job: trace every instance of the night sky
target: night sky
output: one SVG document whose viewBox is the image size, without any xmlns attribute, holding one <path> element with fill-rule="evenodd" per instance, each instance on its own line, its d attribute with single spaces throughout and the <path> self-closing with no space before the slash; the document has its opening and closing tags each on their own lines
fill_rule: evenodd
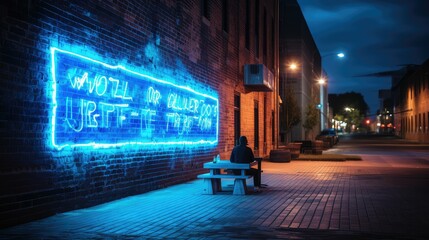
<svg viewBox="0 0 429 240">
<path fill-rule="evenodd" d="M 370 108 L 371 115 L 375 113 L 379 107 L 378 89 L 390 89 L 390 78 L 358 77 L 354 76 L 386 71 L 396 70 L 407 64 L 422 64 L 429 56 L 429 0 L 298 0 L 311 32 L 322 56 L 323 66 L 329 77 L 328 93 L 341 93 L 353 91 L 362 93 Z M 338 51 L 344 51 L 346 58 L 340 60 L 332 54 Z"/>
</svg>

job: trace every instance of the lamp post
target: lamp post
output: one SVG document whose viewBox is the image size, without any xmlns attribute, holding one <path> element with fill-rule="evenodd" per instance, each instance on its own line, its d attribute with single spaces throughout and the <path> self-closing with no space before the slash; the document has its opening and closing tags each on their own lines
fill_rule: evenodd
<svg viewBox="0 0 429 240">
<path fill-rule="evenodd" d="M 290 91 L 294 86 L 288 86 L 287 82 L 287 78 L 289 74 L 296 74 L 301 65 L 294 61 L 290 61 L 290 62 L 284 65 L 284 70 L 280 78 L 281 79 L 279 89 L 279 95 L 281 100 L 280 105 L 280 110 L 279 110 L 281 118 L 279 118 L 279 134 L 281 143 L 288 143 L 291 137 L 290 135 L 291 133 L 290 129 L 294 124 L 290 125 L 290 121 L 294 121 L 293 119 L 289 119 L 290 113 L 289 115 L 290 108 L 288 98 L 291 98 L 290 94 L 294 91 Z"/>
<path fill-rule="evenodd" d="M 326 79 L 322 77 L 322 78 L 319 79 L 318 82 L 320 89 L 320 102 L 319 106 L 320 114 L 320 126 L 321 130 L 325 129 L 326 127 L 325 125 L 327 120 L 325 116 L 326 116 L 325 109 L 325 103 L 324 99 L 325 97 L 324 90 L 324 86 L 326 83 Z"/>
<path fill-rule="evenodd" d="M 319 103 L 320 109 L 320 126 L 321 130 L 322 130 L 328 127 L 327 125 L 328 121 L 326 113 L 327 107 L 326 105 L 327 101 L 325 101 L 325 92 L 324 90 L 327 83 L 326 77 L 322 75 L 324 74 L 322 69 L 322 74 L 320 78 L 317 81 L 319 85 L 320 89 L 320 105 Z M 345 56 L 346 55 L 342 52 L 337 52 L 333 53 L 327 54 L 321 57 L 322 59 L 330 56 L 334 56 L 334 55 L 339 58 L 344 58 Z"/>
</svg>

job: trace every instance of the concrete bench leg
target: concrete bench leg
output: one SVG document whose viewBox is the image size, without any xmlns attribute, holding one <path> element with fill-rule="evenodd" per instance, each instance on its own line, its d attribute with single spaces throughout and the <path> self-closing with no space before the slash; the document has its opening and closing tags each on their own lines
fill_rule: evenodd
<svg viewBox="0 0 429 240">
<path fill-rule="evenodd" d="M 245 195 L 247 193 L 247 189 L 246 180 L 244 179 L 235 179 L 234 184 L 234 185 L 233 195 Z"/>
<path fill-rule="evenodd" d="M 215 191 L 215 192 L 222 191 L 221 179 L 212 179 L 212 183 L 214 187 Z"/>
<path fill-rule="evenodd" d="M 203 181 L 204 188 L 203 189 L 203 194 L 214 194 L 214 189 L 216 188 L 213 188 L 212 180 L 207 178 L 204 178 Z"/>
<path fill-rule="evenodd" d="M 203 194 L 208 194 L 212 195 L 219 191 L 221 191 L 221 180 L 219 179 L 210 179 L 206 178 L 204 179 L 203 180 L 203 186 L 204 186 L 203 190 Z"/>
</svg>

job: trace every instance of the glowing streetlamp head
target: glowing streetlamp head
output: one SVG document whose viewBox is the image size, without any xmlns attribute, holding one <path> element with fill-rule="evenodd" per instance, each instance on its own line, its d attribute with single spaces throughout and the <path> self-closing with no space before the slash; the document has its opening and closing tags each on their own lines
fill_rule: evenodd
<svg viewBox="0 0 429 240">
<path fill-rule="evenodd" d="M 296 70 L 298 67 L 296 63 L 292 63 L 289 65 L 289 69 L 294 70 Z"/>
<path fill-rule="evenodd" d="M 324 78 L 320 78 L 319 80 L 318 78 L 318 82 L 320 85 L 324 85 L 326 82 L 326 80 Z"/>
<path fill-rule="evenodd" d="M 345 54 L 341 52 L 337 54 L 337 57 L 342 58 L 346 57 L 345 56 Z"/>
</svg>

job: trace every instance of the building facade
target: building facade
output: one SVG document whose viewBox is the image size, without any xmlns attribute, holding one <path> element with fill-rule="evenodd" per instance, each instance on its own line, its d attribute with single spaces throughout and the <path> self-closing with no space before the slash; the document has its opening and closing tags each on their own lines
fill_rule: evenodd
<svg viewBox="0 0 429 240">
<path fill-rule="evenodd" d="M 301 121 L 289 131 L 290 136 L 286 137 L 286 130 L 281 128 L 282 141 L 297 141 L 312 137 L 307 135 L 303 125 L 306 118 L 306 113 L 310 104 L 317 105 L 320 103 L 320 89 L 317 81 L 321 76 L 321 58 L 320 53 L 312 36 L 297 0 L 280 0 L 279 7 L 279 19 L 280 23 L 279 38 L 279 72 L 280 70 L 279 79 L 280 98 L 284 99 L 288 88 L 292 88 L 300 109 Z M 314 129 L 314 137 L 320 127 L 319 123 Z M 290 68 L 293 63 L 297 67 Z"/>
<path fill-rule="evenodd" d="M 138 1 L 129 0 L 110 2 L 90 1 L 1 1 L 1 68 L 2 84 L 0 91 L 2 145 L 0 167 L 1 197 L 0 226 L 8 226 L 70 210 L 85 207 L 195 179 L 197 174 L 203 172 L 202 165 L 219 153 L 223 159 L 228 158 L 239 136 L 246 135 L 257 156 L 265 157 L 278 143 L 278 38 L 278 0 L 248 0 L 230 1 L 226 0 Z"/>
<path fill-rule="evenodd" d="M 423 143 L 429 143 L 429 59 L 419 66 L 413 66 L 400 80 L 392 82 L 392 94 L 394 110 L 393 109 L 394 118 L 395 134 L 405 139 L 417 141 Z"/>
</svg>

